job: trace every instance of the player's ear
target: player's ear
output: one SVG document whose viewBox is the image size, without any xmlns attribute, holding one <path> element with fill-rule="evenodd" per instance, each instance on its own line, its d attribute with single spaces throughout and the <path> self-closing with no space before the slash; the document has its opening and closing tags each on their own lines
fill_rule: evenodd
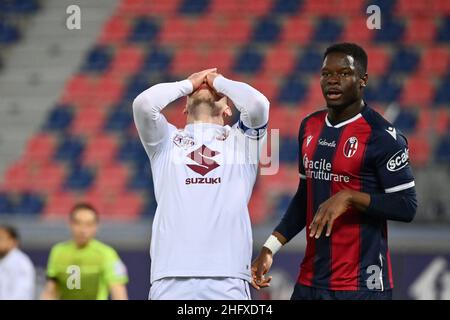
<svg viewBox="0 0 450 320">
<path fill-rule="evenodd" d="M 368 82 L 368 75 L 366 72 L 362 78 L 361 76 L 360 83 L 360 87 L 366 87 Z"/>
<path fill-rule="evenodd" d="M 226 105 L 226 106 L 223 111 L 223 115 L 226 117 L 231 117 L 232 115 L 232 111 L 230 106 Z"/>
</svg>

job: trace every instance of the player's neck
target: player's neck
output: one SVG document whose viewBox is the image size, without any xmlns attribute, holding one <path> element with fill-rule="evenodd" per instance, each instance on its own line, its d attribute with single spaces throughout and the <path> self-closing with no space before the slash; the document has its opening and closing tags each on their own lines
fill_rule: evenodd
<svg viewBox="0 0 450 320">
<path fill-rule="evenodd" d="M 364 102 L 361 98 L 361 100 L 358 100 L 352 104 L 342 108 L 328 108 L 328 120 L 334 125 L 352 118 L 358 114 L 360 113 L 364 106 Z"/>
<path fill-rule="evenodd" d="M 223 118 L 221 117 L 215 117 L 208 115 L 199 115 L 195 117 L 188 115 L 187 118 L 186 123 L 189 124 L 206 123 L 211 124 L 215 124 L 223 126 L 224 124 Z"/>
</svg>

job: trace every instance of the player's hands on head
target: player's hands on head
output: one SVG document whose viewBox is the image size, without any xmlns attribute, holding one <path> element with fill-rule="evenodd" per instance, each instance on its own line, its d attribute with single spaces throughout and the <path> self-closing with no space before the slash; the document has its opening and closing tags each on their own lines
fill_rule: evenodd
<svg viewBox="0 0 450 320">
<path fill-rule="evenodd" d="M 251 271 L 252 273 L 252 280 L 251 284 L 256 290 L 260 290 L 262 288 L 269 287 L 272 277 L 270 276 L 266 278 L 265 276 L 270 269 L 273 261 L 273 256 L 271 252 L 266 248 L 264 246 L 259 255 L 252 263 Z"/>
<path fill-rule="evenodd" d="M 193 91 L 196 91 L 203 83 L 207 81 L 207 75 L 213 72 L 217 72 L 217 68 L 209 68 L 211 69 L 206 69 L 201 71 L 190 75 L 187 79 L 191 81 L 193 86 Z"/>
<path fill-rule="evenodd" d="M 335 220 L 349 209 L 351 205 L 351 193 L 347 190 L 341 190 L 320 205 L 314 217 L 312 222 L 309 227 L 309 236 L 318 239 L 321 235 L 326 226 L 326 236 L 329 237 L 331 233 Z"/>
<path fill-rule="evenodd" d="M 219 76 L 221 76 L 221 74 L 217 72 L 217 69 L 216 71 L 208 73 L 206 76 L 206 78 L 208 85 L 212 88 L 214 88 L 213 84 L 215 79 Z"/>
</svg>

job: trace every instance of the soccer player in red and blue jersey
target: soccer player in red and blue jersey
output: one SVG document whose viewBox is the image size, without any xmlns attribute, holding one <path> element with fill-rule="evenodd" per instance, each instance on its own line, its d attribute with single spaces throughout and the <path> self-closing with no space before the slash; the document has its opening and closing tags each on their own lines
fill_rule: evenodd
<svg viewBox="0 0 450 320">
<path fill-rule="evenodd" d="M 281 221 L 264 245 L 259 255 L 252 264 L 253 286 L 257 289 L 268 286 L 272 277 L 265 277 L 271 266 L 275 252 L 306 227 L 307 247 L 298 278 L 291 299 L 392 299 L 393 283 L 387 231 L 387 220 L 409 222 L 413 220 L 417 206 L 414 179 L 409 163 L 407 139 L 378 113 L 369 107 L 363 100 L 363 92 L 368 80 L 367 69 L 367 53 L 356 44 L 341 43 L 333 45 L 326 50 L 321 71 L 320 82 L 327 108 L 309 115 L 301 123 L 299 133 L 299 170 L 300 180 L 298 189 Z"/>
</svg>

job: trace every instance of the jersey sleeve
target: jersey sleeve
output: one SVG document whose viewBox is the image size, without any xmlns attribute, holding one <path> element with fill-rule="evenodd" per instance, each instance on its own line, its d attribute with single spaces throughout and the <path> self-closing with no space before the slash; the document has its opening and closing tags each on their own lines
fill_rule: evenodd
<svg viewBox="0 0 450 320">
<path fill-rule="evenodd" d="M 409 152 L 407 140 L 405 136 L 391 127 L 378 135 L 372 147 L 375 153 L 374 162 L 377 176 L 385 193 L 392 193 L 408 189 L 415 186 L 413 175 L 409 160 Z"/>
<path fill-rule="evenodd" d="M 305 124 L 306 120 L 305 118 L 301 123 L 300 125 L 298 137 L 298 147 L 299 161 L 298 165 L 299 175 L 300 179 L 306 180 L 305 170 L 303 162 L 302 149 L 304 137 Z"/>
<path fill-rule="evenodd" d="M 114 249 L 110 248 L 106 253 L 105 257 L 104 274 L 105 280 L 108 285 L 115 284 L 126 284 L 128 281 L 128 275 L 126 267 Z"/>
</svg>

